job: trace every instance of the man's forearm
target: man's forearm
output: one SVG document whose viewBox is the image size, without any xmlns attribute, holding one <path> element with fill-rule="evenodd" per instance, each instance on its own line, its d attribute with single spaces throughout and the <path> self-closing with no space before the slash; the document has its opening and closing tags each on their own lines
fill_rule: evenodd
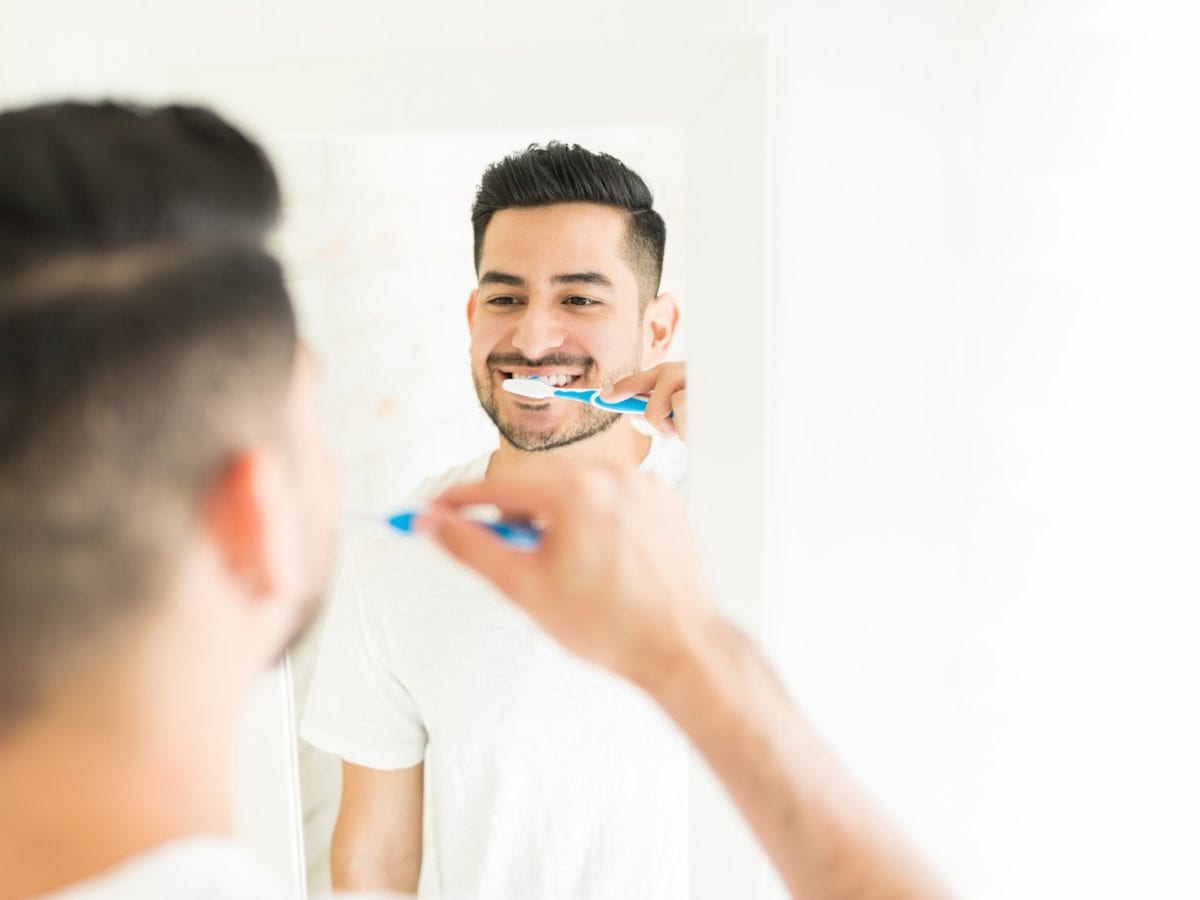
<svg viewBox="0 0 1200 900">
<path fill-rule="evenodd" d="M 342 797 L 331 845 L 331 871 L 333 887 L 340 890 L 389 891 L 401 893 L 416 893 L 422 862 L 423 832 L 423 764 L 400 770 L 376 770 L 343 761 Z"/>
<path fill-rule="evenodd" d="M 870 807 L 801 718 L 777 678 L 756 647 L 727 622 L 714 618 L 697 627 L 656 671 L 648 671 L 639 681 L 688 735 L 730 793 L 777 868 L 794 898 L 941 898 L 947 894 L 905 844 Z"/>
<path fill-rule="evenodd" d="M 381 853 L 351 845 L 344 838 L 340 840 L 335 831 L 330 858 L 332 887 L 338 891 L 383 891 L 406 895 L 417 893 L 422 859 L 419 850 Z"/>
</svg>

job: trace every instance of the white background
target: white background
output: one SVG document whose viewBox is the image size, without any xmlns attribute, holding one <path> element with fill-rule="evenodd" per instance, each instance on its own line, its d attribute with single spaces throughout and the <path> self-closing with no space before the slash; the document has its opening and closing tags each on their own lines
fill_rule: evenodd
<svg viewBox="0 0 1200 900">
<path fill-rule="evenodd" d="M 771 152 L 773 253 L 768 360 L 772 499 L 768 635 L 795 692 L 831 741 L 966 897 L 1200 897 L 1196 856 L 1200 802 L 1196 605 L 1200 595 L 1200 433 L 1197 426 L 1200 215 L 1197 20 L 1184 3 L 913 3 L 794 4 L 775 44 Z"/>
<path fill-rule="evenodd" d="M 1196 421 L 1200 222 L 1197 24 L 1188 4 L 1156 2 L 980 2 L 610 3 L 588 14 L 564 3 L 218 2 L 191 5 L 114 0 L 103 4 L 0 1 L 0 103 L 15 104 L 68 92 L 209 100 L 277 143 L 386 131 L 653 123 L 680 129 L 686 158 L 687 312 L 697 420 L 695 447 L 698 521 L 724 604 L 754 629 L 764 622 L 770 649 L 799 702 L 856 774 L 965 897 L 1197 897 L 1200 800 L 1196 603 L 1200 596 L 1200 441 Z M 695 827 L 696 897 L 753 896 L 758 864 L 718 803 L 700 804 Z M 326 349 L 331 380 L 352 383 L 343 354 Z"/>
</svg>

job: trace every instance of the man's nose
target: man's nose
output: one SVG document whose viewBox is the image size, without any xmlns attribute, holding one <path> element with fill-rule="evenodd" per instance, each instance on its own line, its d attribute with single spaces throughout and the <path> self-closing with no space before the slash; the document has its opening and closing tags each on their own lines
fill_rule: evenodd
<svg viewBox="0 0 1200 900">
<path fill-rule="evenodd" d="M 553 310 L 532 304 L 523 311 L 512 338 L 512 345 L 530 360 L 535 360 L 562 346 L 565 341 L 565 330 Z"/>
</svg>

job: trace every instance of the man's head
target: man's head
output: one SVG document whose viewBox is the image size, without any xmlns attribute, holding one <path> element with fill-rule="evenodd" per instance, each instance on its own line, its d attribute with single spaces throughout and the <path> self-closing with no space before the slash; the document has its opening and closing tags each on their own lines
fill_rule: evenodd
<svg viewBox="0 0 1200 900">
<path fill-rule="evenodd" d="M 315 420 L 311 360 L 298 348 L 294 315 L 279 265 L 261 246 L 280 205 L 274 176 L 260 149 L 209 112 L 178 108 L 157 110 L 61 105 L 0 115 L 0 419 L 0 732 L 48 704 L 97 665 L 128 650 L 149 624 L 168 614 L 171 598 L 201 584 L 212 619 L 256 624 L 258 660 L 231 660 L 232 667 L 247 668 L 276 654 L 307 618 L 329 562 L 330 474 Z"/>
<path fill-rule="evenodd" d="M 506 377 L 536 375 L 575 387 L 601 387 L 664 359 L 673 337 L 679 311 L 672 296 L 658 293 L 665 243 L 665 226 L 644 180 L 617 159 L 572 145 L 552 143 L 530 148 L 492 165 L 484 174 L 472 211 L 478 284 L 468 303 L 473 378 L 481 404 L 507 441 L 521 450 L 548 450 L 580 441 L 611 427 L 617 415 L 562 400 L 530 402 L 503 391 L 499 385 Z"/>
<path fill-rule="evenodd" d="M 185 106 L 145 107 L 113 104 L 56 103 L 6 112 L 0 115 L 0 278 L 64 253 L 103 252 L 129 246 L 209 235 L 258 241 L 275 224 L 280 208 L 279 188 L 273 170 L 260 147 L 208 109 Z"/>
</svg>

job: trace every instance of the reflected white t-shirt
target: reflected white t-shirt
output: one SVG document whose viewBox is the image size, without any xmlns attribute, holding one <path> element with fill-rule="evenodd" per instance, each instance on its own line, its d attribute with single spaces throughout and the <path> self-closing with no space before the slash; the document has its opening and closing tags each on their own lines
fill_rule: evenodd
<svg viewBox="0 0 1200 900">
<path fill-rule="evenodd" d="M 302 736 L 316 746 L 364 767 L 390 771 L 425 763 L 425 810 L 421 897 L 496 897 L 684 900 L 688 895 L 688 748 L 680 732 L 644 694 L 616 677 L 570 655 L 483 580 L 424 539 L 404 537 L 382 530 L 357 534 L 346 543 L 302 727 Z M 678 440 L 655 439 L 641 469 L 682 490 L 686 474 L 687 451 Z M 490 457 L 485 456 L 424 483 L 412 501 L 417 505 L 453 484 L 483 478 Z"/>
</svg>

